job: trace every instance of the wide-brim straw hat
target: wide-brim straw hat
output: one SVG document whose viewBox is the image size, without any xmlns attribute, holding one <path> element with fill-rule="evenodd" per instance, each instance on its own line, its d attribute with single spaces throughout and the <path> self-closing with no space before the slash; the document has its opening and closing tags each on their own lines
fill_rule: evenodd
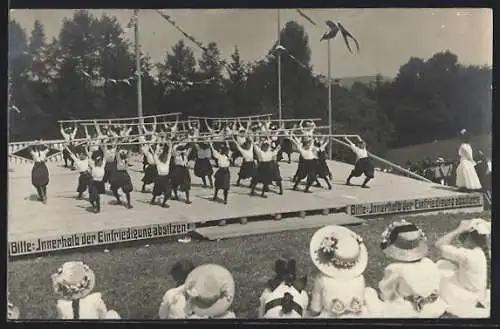
<svg viewBox="0 0 500 329">
<path fill-rule="evenodd" d="M 196 315 L 204 317 L 214 317 L 225 313 L 230 307 L 233 301 L 235 292 L 235 282 L 231 273 L 225 268 L 219 265 L 213 264 L 204 264 L 191 271 L 185 282 L 185 292 L 187 297 L 187 301 L 190 308 Z"/>
<path fill-rule="evenodd" d="M 54 291 L 57 294 L 62 298 L 66 300 L 72 300 L 84 298 L 94 289 L 96 280 L 94 272 L 86 265 L 82 262 L 65 262 L 58 270 L 57 273 L 51 275 Z"/>
<path fill-rule="evenodd" d="M 428 245 L 426 237 L 422 230 L 415 225 L 403 219 L 402 221 L 394 222 L 383 232 L 381 246 L 383 253 L 387 256 L 397 261 L 408 262 L 418 261 L 428 254 Z"/>
<path fill-rule="evenodd" d="M 367 249 L 361 237 L 354 232 L 344 227 L 335 225 L 331 225 L 322 228 L 316 231 L 310 241 L 310 255 L 314 264 L 320 272 L 327 276 L 340 279 L 348 279 L 359 276 L 365 271 L 368 261 L 368 254 Z"/>
</svg>

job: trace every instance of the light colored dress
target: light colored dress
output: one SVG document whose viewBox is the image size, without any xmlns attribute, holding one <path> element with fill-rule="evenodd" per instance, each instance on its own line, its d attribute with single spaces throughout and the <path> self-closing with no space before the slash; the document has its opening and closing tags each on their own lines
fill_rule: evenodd
<svg viewBox="0 0 500 329">
<path fill-rule="evenodd" d="M 309 297 L 305 289 L 300 292 L 293 286 L 288 286 L 281 282 L 272 292 L 270 289 L 266 288 L 263 292 L 260 297 L 260 318 L 302 318 L 307 308 L 309 301 Z M 279 300 L 283 297 L 285 293 L 289 293 L 293 297 L 293 301 L 302 309 L 302 313 L 297 312 L 294 308 L 289 314 L 283 314 L 281 305 L 278 305 L 269 309 L 266 313 L 265 309 L 267 304 L 275 300 Z"/>
<path fill-rule="evenodd" d="M 159 309 L 159 319 L 184 319 L 188 318 L 187 310 L 186 305 L 187 307 L 186 299 L 184 293 L 184 285 L 174 288 L 170 289 L 165 293 Z"/>
<path fill-rule="evenodd" d="M 449 305 L 448 312 L 460 317 L 489 317 L 490 311 L 490 292 L 487 288 L 487 259 L 485 254 L 481 248 L 477 247 L 473 249 L 461 248 L 449 245 L 441 247 L 442 255 L 444 259 L 437 262 L 442 275 L 440 287 L 440 293 L 442 297 Z M 485 307 L 476 307 L 478 303 L 482 304 Z"/>
<path fill-rule="evenodd" d="M 341 280 L 323 275 L 319 275 L 315 280 L 311 298 L 310 310 L 319 314 L 318 318 L 360 318 L 373 317 L 372 311 L 365 298 L 371 291 L 366 288 L 364 276 L 361 275 L 348 280 Z"/>
<path fill-rule="evenodd" d="M 456 187 L 464 188 L 472 190 L 481 189 L 481 184 L 475 169 L 475 162 L 473 159 L 473 154 L 471 146 L 467 143 L 462 143 L 458 151 L 458 154 L 460 158 L 460 162 L 456 170 Z"/>
<path fill-rule="evenodd" d="M 117 312 L 113 310 L 108 311 L 106 306 L 102 298 L 102 294 L 97 292 L 89 295 L 81 299 L 80 300 L 79 319 L 118 319 L 120 318 Z M 72 302 L 67 300 L 58 300 L 56 307 L 57 309 L 58 319 L 69 320 L 74 319 L 74 316 L 72 306 Z"/>
<path fill-rule="evenodd" d="M 392 263 L 385 268 L 383 279 L 380 281 L 379 286 L 380 295 L 382 300 L 381 317 L 388 318 L 438 318 L 445 313 L 447 306 L 444 300 L 439 296 L 440 272 L 436 264 L 428 258 L 424 258 L 419 261 L 408 263 Z"/>
</svg>

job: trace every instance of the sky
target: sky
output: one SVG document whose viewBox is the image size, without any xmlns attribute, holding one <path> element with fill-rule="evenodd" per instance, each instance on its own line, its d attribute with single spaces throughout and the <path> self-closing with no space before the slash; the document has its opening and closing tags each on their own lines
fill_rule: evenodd
<svg viewBox="0 0 500 329">
<path fill-rule="evenodd" d="M 404 9 L 377 8 L 357 9 L 323 9 L 303 9 L 303 11 L 318 23 L 316 27 L 298 15 L 294 9 L 280 9 L 281 27 L 288 21 L 295 20 L 304 26 L 309 38 L 309 45 L 311 49 L 311 61 L 314 73 L 327 75 L 327 41 L 320 42 L 320 38 L 327 28 L 324 22 L 329 19 L 335 22 L 340 22 L 358 39 L 360 46 L 360 54 L 349 54 L 340 37 L 332 41 L 331 64 L 332 76 L 339 78 L 380 74 L 393 78 L 401 65 L 407 62 L 410 57 L 418 57 L 427 59 L 437 52 L 448 50 L 457 55 L 461 64 L 492 65 L 493 51 L 493 18 L 491 9 L 448 8 Z M 241 57 L 245 61 L 254 61 L 262 59 L 277 39 L 277 9 L 167 9 L 163 11 L 169 15 L 187 32 L 206 45 L 211 41 L 216 41 L 224 59 L 229 59 L 237 44 Z M 167 22 L 153 10 L 141 10 L 139 15 L 141 48 L 156 62 L 164 61 L 166 53 L 183 35 Z M 11 17 L 20 23 L 29 34 L 35 20 L 41 21 L 49 39 L 58 36 L 63 18 L 72 16 L 74 10 L 37 10 L 11 10 Z M 133 29 L 125 28 L 132 15 L 132 10 L 118 9 L 93 10 L 91 13 L 97 16 L 104 14 L 116 17 L 125 30 L 126 37 L 133 41 Z M 202 51 L 188 40 L 184 41 L 193 48 L 198 59 Z"/>
</svg>

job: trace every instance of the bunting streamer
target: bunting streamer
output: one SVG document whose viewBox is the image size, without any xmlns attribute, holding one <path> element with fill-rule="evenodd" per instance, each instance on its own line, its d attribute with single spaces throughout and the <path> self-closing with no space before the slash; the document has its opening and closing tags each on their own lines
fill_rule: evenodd
<svg viewBox="0 0 500 329">
<path fill-rule="evenodd" d="M 163 13 L 159 10 L 155 11 L 160 15 L 169 23 L 186 37 L 194 43 L 205 52 L 209 51 L 208 50 L 201 42 L 197 40 L 192 36 L 185 32 L 170 16 Z"/>
<path fill-rule="evenodd" d="M 317 23 L 314 21 L 301 10 L 300 9 L 296 9 L 297 13 L 302 17 L 308 21 L 315 26 L 317 26 Z"/>
</svg>

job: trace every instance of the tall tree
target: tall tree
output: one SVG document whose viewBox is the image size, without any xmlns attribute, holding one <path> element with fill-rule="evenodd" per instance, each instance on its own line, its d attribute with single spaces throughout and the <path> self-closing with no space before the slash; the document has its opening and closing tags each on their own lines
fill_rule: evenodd
<svg viewBox="0 0 500 329">
<path fill-rule="evenodd" d="M 246 103 L 244 99 L 244 95 L 246 80 L 248 72 L 247 72 L 244 64 L 241 60 L 239 50 L 237 46 L 235 46 L 233 54 L 231 56 L 231 61 L 227 67 L 228 78 L 226 87 L 226 91 L 228 98 L 229 105 L 234 115 L 243 115 L 249 110 L 245 108 Z"/>
<path fill-rule="evenodd" d="M 200 101 L 195 108 L 195 111 L 207 113 L 211 116 L 225 114 L 227 106 L 225 96 L 222 89 L 222 71 L 224 67 L 217 44 L 214 42 L 210 42 L 207 47 L 207 51 L 204 51 L 199 62 L 200 72 L 200 77 L 204 83 L 199 85 L 197 89 L 200 97 Z"/>
</svg>

